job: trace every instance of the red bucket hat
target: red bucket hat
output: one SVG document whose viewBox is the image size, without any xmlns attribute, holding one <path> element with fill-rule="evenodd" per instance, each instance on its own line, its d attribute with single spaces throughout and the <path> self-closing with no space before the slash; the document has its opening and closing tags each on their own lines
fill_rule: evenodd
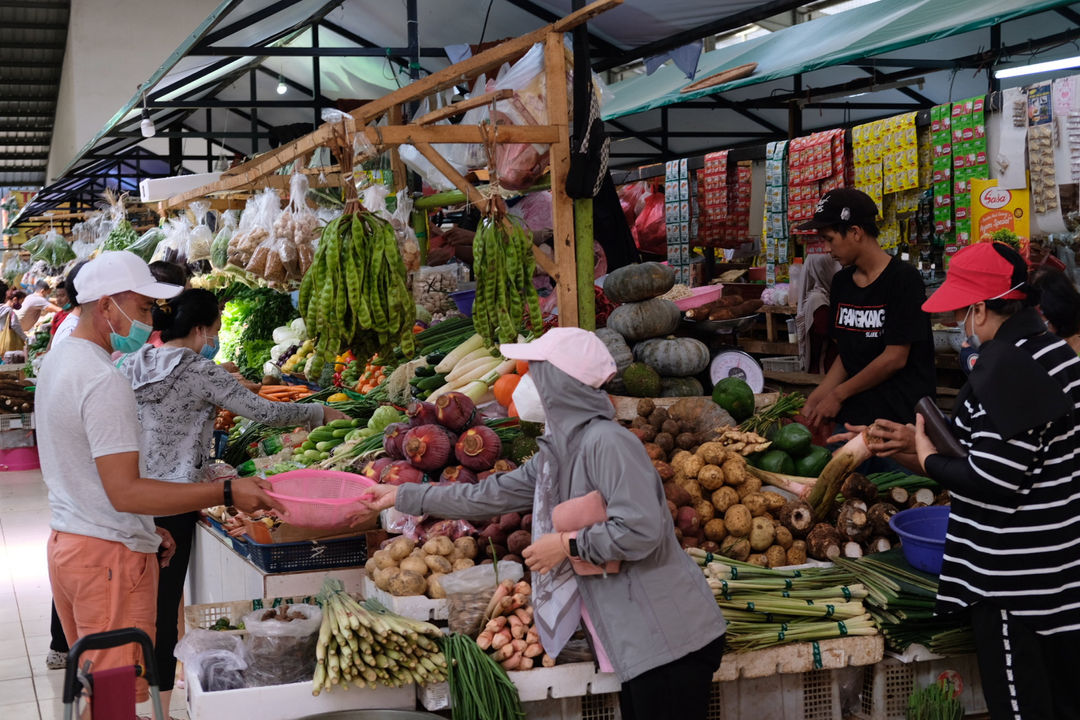
<svg viewBox="0 0 1080 720">
<path fill-rule="evenodd" d="M 1013 281 L 1014 266 L 994 248 L 994 243 L 981 242 L 962 249 L 951 259 L 945 282 L 922 305 L 923 310 L 930 313 L 951 311 L 964 308 L 978 302 L 994 299 L 1014 300 L 1028 297 Z"/>
</svg>

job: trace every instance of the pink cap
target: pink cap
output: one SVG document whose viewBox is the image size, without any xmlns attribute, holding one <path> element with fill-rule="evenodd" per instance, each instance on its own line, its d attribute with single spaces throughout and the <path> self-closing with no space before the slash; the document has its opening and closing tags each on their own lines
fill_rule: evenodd
<svg viewBox="0 0 1080 720">
<path fill-rule="evenodd" d="M 531 343 L 502 344 L 499 349 L 505 358 L 518 360 L 550 362 L 566 374 L 591 387 L 600 388 L 617 373 L 616 363 L 605 345 L 594 333 L 578 328 L 561 328 L 555 327 Z"/>
</svg>

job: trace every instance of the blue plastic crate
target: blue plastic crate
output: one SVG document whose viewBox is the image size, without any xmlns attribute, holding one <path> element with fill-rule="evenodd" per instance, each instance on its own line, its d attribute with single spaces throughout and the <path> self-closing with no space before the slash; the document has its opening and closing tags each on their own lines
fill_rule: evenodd
<svg viewBox="0 0 1080 720">
<path fill-rule="evenodd" d="M 245 547 L 242 553 L 257 567 L 267 573 L 298 572 L 345 567 L 356 567 L 364 565 L 367 560 L 367 540 L 365 535 L 329 540 L 263 544 L 255 542 L 250 536 L 245 535 L 241 544 Z"/>
<path fill-rule="evenodd" d="M 231 546 L 234 552 L 244 557 L 248 556 L 246 545 L 243 541 L 229 534 L 223 525 L 213 517 L 208 515 L 203 515 L 202 520 L 223 537 Z"/>
</svg>

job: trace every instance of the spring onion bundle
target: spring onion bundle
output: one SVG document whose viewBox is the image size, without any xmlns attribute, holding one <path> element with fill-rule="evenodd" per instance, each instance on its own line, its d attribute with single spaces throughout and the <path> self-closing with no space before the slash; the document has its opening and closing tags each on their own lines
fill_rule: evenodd
<svg viewBox="0 0 1080 720">
<path fill-rule="evenodd" d="M 836 560 L 837 565 L 855 576 L 869 591 L 865 602 L 875 622 L 885 637 L 890 649 L 903 653 L 911 644 L 920 644 L 939 655 L 952 655 L 969 653 L 975 651 L 971 627 L 950 616 L 938 617 L 934 615 L 938 583 L 937 578 L 914 569 L 906 561 L 898 549 L 852 560 L 841 558 Z"/>
<path fill-rule="evenodd" d="M 446 660 L 437 642 L 442 632 L 429 623 L 408 619 L 391 613 L 378 603 L 370 600 L 360 604 L 344 591 L 343 582 L 328 577 L 319 596 L 323 606 L 323 620 L 316 647 L 316 664 L 312 694 L 316 695 L 337 685 L 347 690 L 350 684 L 374 688 L 378 685 L 399 687 L 413 683 L 420 685 L 441 682 L 446 679 Z"/>
<path fill-rule="evenodd" d="M 906 715 L 907 720 L 962 720 L 965 714 L 964 706 L 957 696 L 958 692 L 954 685 L 948 680 L 943 680 L 915 691 L 911 694 Z"/>
<path fill-rule="evenodd" d="M 449 668 L 448 673 L 453 720 L 520 720 L 525 717 L 519 698 L 516 686 L 511 682 L 504 669 L 471 638 L 460 634 L 452 634 L 442 639 L 442 646 Z"/>
<path fill-rule="evenodd" d="M 781 394 L 779 398 L 774 404 L 739 424 L 739 429 L 745 432 L 754 432 L 764 436 L 769 430 L 778 425 L 784 419 L 796 415 L 804 405 L 806 400 L 805 396 L 798 392 L 787 394 Z"/>
</svg>

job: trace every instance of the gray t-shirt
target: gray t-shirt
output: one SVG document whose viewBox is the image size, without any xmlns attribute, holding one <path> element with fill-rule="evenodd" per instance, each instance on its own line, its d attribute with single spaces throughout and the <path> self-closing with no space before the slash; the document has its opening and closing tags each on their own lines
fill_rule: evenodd
<svg viewBox="0 0 1080 720">
<path fill-rule="evenodd" d="M 52 529 L 122 543 L 135 552 L 155 553 L 160 543 L 151 516 L 118 512 L 109 501 L 96 467 L 95 458 L 140 450 L 136 400 L 130 383 L 111 362 L 109 354 L 98 345 L 78 337 L 70 337 L 47 354 L 43 362 L 36 390 L 39 453 L 44 480 L 49 489 Z"/>
</svg>

